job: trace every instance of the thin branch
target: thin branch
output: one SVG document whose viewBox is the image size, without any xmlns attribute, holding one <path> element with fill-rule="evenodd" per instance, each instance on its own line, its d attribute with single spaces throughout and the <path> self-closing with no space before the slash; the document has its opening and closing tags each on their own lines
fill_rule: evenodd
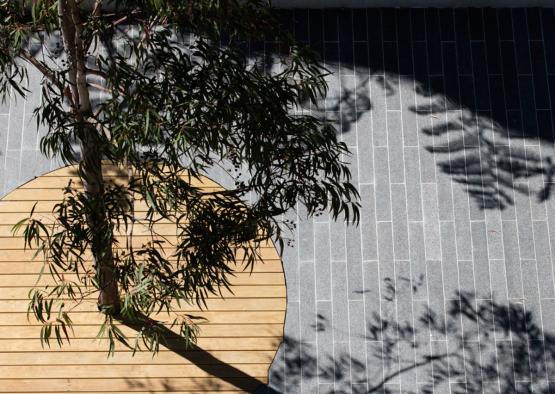
<svg viewBox="0 0 555 394">
<path fill-rule="evenodd" d="M 23 58 L 32 65 L 48 79 L 52 83 L 57 86 L 60 91 L 66 98 L 69 102 L 71 107 L 74 108 L 74 101 L 70 91 L 67 86 L 65 86 L 55 79 L 53 71 L 47 67 L 34 57 L 30 53 L 26 51 L 22 51 L 20 55 Z"/>
</svg>

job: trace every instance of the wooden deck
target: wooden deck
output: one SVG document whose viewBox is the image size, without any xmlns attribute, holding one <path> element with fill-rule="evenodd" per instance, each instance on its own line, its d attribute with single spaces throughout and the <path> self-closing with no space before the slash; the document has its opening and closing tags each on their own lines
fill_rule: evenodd
<svg viewBox="0 0 555 394">
<path fill-rule="evenodd" d="M 0 200 L 0 392 L 50 393 L 59 392 L 78 392 L 82 393 L 103 392 L 132 393 L 173 392 L 186 393 L 209 392 L 232 393 L 252 391 L 256 386 L 267 382 L 268 368 L 282 339 L 286 302 L 285 284 L 281 262 L 273 245 L 266 245 L 262 253 L 264 261 L 257 264 L 253 273 L 240 271 L 232 281 L 233 294 L 227 293 L 224 299 L 214 296 L 208 299 L 208 310 L 200 311 L 194 305 L 184 309 L 208 319 L 202 325 L 197 350 L 184 351 L 177 342 L 168 348 L 163 347 L 158 355 L 153 357 L 149 352 L 139 352 L 133 357 L 130 352 L 120 347 L 113 358 L 107 358 L 107 342 L 95 339 L 102 316 L 96 310 L 95 299 L 87 300 L 70 315 L 75 324 L 75 339 L 59 348 L 56 344 L 43 348 L 39 339 L 40 326 L 32 319 L 27 321 L 28 292 L 35 284 L 42 262 L 30 260 L 34 252 L 23 250 L 22 238 L 11 236 L 12 225 L 27 215 L 34 203 L 38 202 L 35 210 L 45 222 L 52 221 L 51 211 L 54 204 L 62 199 L 62 189 L 74 175 L 75 168 L 66 167 L 32 180 Z M 117 182 L 125 182 L 116 168 L 107 167 L 104 175 Z M 160 233 L 171 236 L 174 228 L 171 223 L 160 223 L 157 228 Z M 205 178 L 202 185 L 209 188 L 219 188 L 217 184 Z M 136 242 L 141 243 L 141 228 L 136 231 Z M 144 205 L 138 204 L 137 211 L 144 211 Z M 167 315 L 160 315 L 160 320 L 169 320 Z M 130 328 L 123 327 L 131 335 L 135 335 Z"/>
</svg>

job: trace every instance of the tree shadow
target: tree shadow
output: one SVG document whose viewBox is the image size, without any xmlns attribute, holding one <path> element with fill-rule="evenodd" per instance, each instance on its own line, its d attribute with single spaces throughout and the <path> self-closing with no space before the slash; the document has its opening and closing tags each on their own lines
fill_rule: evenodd
<svg viewBox="0 0 555 394">
<path fill-rule="evenodd" d="M 425 148 L 435 156 L 439 170 L 463 186 L 481 209 L 502 209 L 514 204 L 515 193 L 536 198 L 539 203 L 551 197 L 555 154 L 552 146 L 554 141 L 553 110 L 555 94 L 555 12 L 551 9 L 461 9 L 339 9 L 282 11 L 283 26 L 318 51 L 325 64 L 338 73 L 338 78 L 366 75 L 382 87 L 387 96 L 396 96 L 394 101 L 399 101 L 401 83 L 412 84 L 416 102 L 400 109 L 415 114 L 416 118 L 412 125 L 403 125 L 402 134 L 422 132 Z M 351 107 L 346 113 L 375 109 L 370 105 L 363 109 L 348 91 L 341 95 L 343 108 Z M 350 130 L 353 124 L 348 122 L 342 130 Z M 398 83 L 380 83 L 379 78 Z M 387 130 L 387 133 L 401 133 L 401 130 Z M 432 126 L 420 126 L 421 122 Z"/>
<path fill-rule="evenodd" d="M 555 334 L 547 330 L 537 316 L 523 303 L 480 299 L 472 292 L 458 292 L 445 301 L 446 309 L 442 311 L 426 308 L 422 313 L 412 316 L 394 316 L 374 314 L 368 318 L 365 339 L 368 351 L 366 360 L 353 357 L 346 353 L 333 356 L 329 354 L 316 356 L 316 352 L 310 346 L 292 338 L 286 338 L 283 343 L 281 363 L 271 370 L 270 379 L 272 387 L 297 387 L 301 380 L 317 379 L 334 384 L 324 393 L 432 393 L 436 392 L 467 393 L 528 393 L 545 394 L 555 392 L 555 382 L 550 380 L 555 373 Z M 333 329 L 329 321 L 325 321 L 326 329 Z M 395 303 L 395 297 L 385 303 Z M 271 393 L 280 392 L 275 389 Z"/>
<path fill-rule="evenodd" d="M 155 326 L 157 331 L 161 334 L 162 339 L 161 344 L 169 350 L 198 367 L 198 368 L 216 379 L 200 379 L 190 378 L 198 390 L 219 390 L 222 381 L 233 386 L 237 389 L 247 392 L 252 392 L 261 387 L 265 387 L 264 383 L 255 377 L 251 376 L 237 368 L 219 359 L 207 351 L 198 346 L 189 344 L 184 338 L 160 322 L 149 318 L 148 316 L 140 315 L 133 319 L 122 316 L 118 316 L 118 320 L 124 325 L 137 331 L 141 330 L 144 326 Z M 131 379 L 126 379 L 130 388 L 148 390 L 150 389 L 147 384 Z M 168 380 L 161 383 L 164 387 L 164 391 L 172 391 L 178 388 Z"/>
</svg>

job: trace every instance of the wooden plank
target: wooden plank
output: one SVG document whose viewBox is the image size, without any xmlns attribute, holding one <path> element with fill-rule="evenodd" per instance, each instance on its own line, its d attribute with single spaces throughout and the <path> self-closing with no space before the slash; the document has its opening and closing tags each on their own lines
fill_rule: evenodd
<svg viewBox="0 0 555 394">
<path fill-rule="evenodd" d="M 141 247 L 154 239 L 164 241 L 163 247 L 165 255 L 171 255 L 174 251 L 175 246 L 179 240 L 175 235 L 167 235 L 161 234 L 161 236 L 156 236 L 136 234 L 132 238 L 132 245 L 135 247 Z M 21 232 L 16 236 L 0 237 L 0 250 L 21 250 L 25 249 L 24 239 Z M 119 247 L 115 248 L 125 248 L 126 242 L 126 237 L 122 236 L 116 236 L 116 241 L 119 242 Z M 264 249 L 271 249 L 268 251 L 264 251 L 266 253 L 274 253 L 274 258 L 278 258 L 278 255 L 274 248 L 271 248 L 263 246 L 259 249 L 262 253 Z"/>
<path fill-rule="evenodd" d="M 54 175 L 46 177 L 39 177 L 19 187 L 17 190 L 33 188 L 34 189 L 39 189 L 54 188 L 59 189 L 67 187 L 70 181 L 73 188 L 81 189 L 84 186 L 78 176 L 57 175 L 53 176 Z M 201 188 L 204 190 L 225 190 L 220 186 L 206 177 L 201 180 L 194 178 L 189 179 L 181 177 L 193 187 Z M 109 185 L 128 185 L 128 179 L 127 175 L 123 176 L 115 176 L 112 174 L 108 176 L 104 176 L 105 183 Z"/>
<path fill-rule="evenodd" d="M 200 391 L 196 390 L 192 391 L 187 391 L 177 390 L 179 391 L 172 390 L 171 393 L 174 394 L 200 394 L 208 392 L 215 392 L 213 391 Z M 155 391 L 150 390 L 148 391 L 134 391 L 120 390 L 116 392 L 118 393 L 149 394 L 157 393 Z M 217 393 L 220 394 L 233 394 L 248 393 L 247 391 L 239 390 L 218 390 Z M 79 391 L 79 394 L 98 394 L 100 391 Z M 67 394 L 67 391 L 48 391 L 47 394 Z M 42 391 L 44 392 L 31 391 L 33 392 L 26 392 L 26 394 L 42 394 L 46 392 Z M 103 392 L 108 393 L 115 393 L 113 392 L 105 391 Z M 168 392 L 166 389 L 161 392 Z"/>
<path fill-rule="evenodd" d="M 285 311 L 285 298 L 239 298 L 231 297 L 227 299 L 212 298 L 207 300 L 207 307 L 202 309 L 213 311 L 211 312 L 222 311 Z M 5 300 L 0 302 L 0 313 L 27 312 L 28 300 Z M 97 311 L 96 299 L 89 298 L 73 308 L 74 303 L 70 301 L 65 302 L 68 308 L 72 308 L 73 312 L 93 312 Z M 175 312 L 195 313 L 202 310 L 195 304 L 187 305 L 182 302 L 181 307 L 174 303 Z"/>
<path fill-rule="evenodd" d="M 268 285 L 266 286 L 233 286 L 232 293 L 230 291 L 222 290 L 223 299 L 235 296 L 242 298 L 282 298 L 286 297 L 284 286 L 272 286 Z M 0 288 L 0 300 L 18 299 L 23 300 L 27 299 L 30 287 L 17 287 L 6 287 Z M 207 298 L 221 298 L 219 295 L 209 294 Z"/>
<path fill-rule="evenodd" d="M 200 324 L 200 336 L 207 338 L 210 337 L 238 337 L 242 336 L 261 337 L 277 337 L 283 334 L 283 324 L 247 324 L 228 324 L 222 325 Z M 0 326 L 0 339 L 35 339 L 39 338 L 41 325 L 24 325 L 22 326 Z M 81 325 L 73 327 L 72 338 L 95 338 L 99 332 L 100 326 L 91 324 L 89 325 Z M 136 335 L 136 331 L 126 326 L 119 324 L 117 325 L 127 336 Z"/>
<path fill-rule="evenodd" d="M 28 185 L 24 188 L 20 188 L 6 195 L 3 199 L 5 201 L 55 201 L 57 202 L 62 200 L 64 193 L 62 187 L 46 188 L 38 187 L 40 188 L 34 188 L 33 185 Z M 221 190 L 220 188 L 206 188 L 205 191 L 210 192 Z"/>
<path fill-rule="evenodd" d="M 13 261 L 32 261 L 32 257 L 35 252 L 34 250 L 12 249 L 0 249 L 0 262 Z M 267 259 L 272 260 L 277 258 L 278 254 L 274 248 L 266 248 L 264 247 L 259 249 L 259 253 L 261 258 L 265 260 Z M 245 255 L 240 249 L 237 253 L 237 259 L 240 260 Z M 90 254 L 85 254 L 83 259 L 90 259 Z M 40 255 L 36 260 L 40 261 Z"/>
<path fill-rule="evenodd" d="M 264 377 L 246 378 L 229 378 L 225 380 L 214 378 L 200 378 L 192 379 L 187 377 L 169 379 L 165 378 L 140 378 L 128 379 L 124 378 L 104 379 L 73 379 L 69 378 L 59 379 L 0 379 L 0 392 L 6 393 L 25 392 L 23 393 L 36 392 L 40 389 L 44 390 L 39 392 L 51 392 L 55 391 L 72 392 L 94 391 L 99 392 L 131 392 L 148 390 L 150 392 L 168 392 L 168 386 L 172 391 L 177 390 L 215 391 L 236 389 L 241 387 L 249 391 L 254 390 L 261 382 Z"/>
<path fill-rule="evenodd" d="M 284 319 L 284 311 L 221 311 L 217 312 L 205 311 L 196 313 L 194 315 L 204 319 L 213 324 L 261 324 L 259 323 L 274 324 L 283 323 Z M 0 314 L 0 325 L 7 326 L 19 326 L 28 324 L 27 313 L 8 313 L 6 314 Z M 101 317 L 100 312 L 77 312 L 70 315 L 74 324 L 90 324 Z M 167 314 L 162 314 L 152 316 L 157 320 L 166 322 L 170 321 Z"/>
<path fill-rule="evenodd" d="M 15 261 L 13 262 L 0 262 L 0 275 L 27 274 L 38 274 L 44 263 L 39 261 L 22 262 Z M 260 260 L 255 263 L 253 267 L 253 273 L 278 273 L 283 275 L 283 270 L 281 260 L 277 259 L 269 259 L 265 260 Z M 243 266 L 233 267 L 236 275 L 250 275 L 250 269 Z"/>
<path fill-rule="evenodd" d="M 283 273 L 269 273 L 259 272 L 251 274 L 247 272 L 239 272 L 229 277 L 232 286 L 245 285 L 282 285 L 284 282 Z M 27 275 L 20 275 L 2 274 L 0 277 L 0 287 L 12 286 L 15 282 L 19 286 L 33 286 L 36 284 L 38 276 L 33 274 Z M 40 279 L 39 285 L 51 285 L 55 283 L 54 279 L 49 275 L 43 275 Z M 74 274 L 68 273 L 64 275 L 64 279 L 68 281 L 77 281 L 78 277 Z M 94 274 L 91 269 L 92 277 Z"/>
<path fill-rule="evenodd" d="M 30 365 L 148 365 L 186 365 L 190 364 L 209 365 L 221 362 L 231 364 L 254 364 L 259 363 L 266 364 L 271 363 L 275 355 L 275 350 L 252 350 L 240 351 L 236 350 L 228 351 L 212 351 L 208 353 L 203 351 L 189 351 L 177 353 L 163 349 L 153 357 L 152 353 L 147 351 L 138 351 L 134 355 L 129 351 L 116 351 L 113 356 L 107 357 L 106 350 L 78 352 L 73 351 L 61 352 L 0 352 L 0 366 L 9 365 L 25 366 Z"/>
<path fill-rule="evenodd" d="M 83 339 L 77 338 L 71 340 L 71 343 L 58 347 L 54 340 L 50 347 L 41 345 L 39 338 L 36 339 L 4 339 L 0 340 L 0 352 L 13 352 L 17 351 L 38 352 L 44 351 L 49 352 L 84 351 L 94 350 L 107 352 L 108 348 L 108 340 Z M 209 338 L 199 337 L 196 344 L 204 351 L 220 350 L 237 350 L 241 351 L 254 350 L 275 350 L 281 341 L 281 337 L 239 337 L 235 338 L 231 337 Z M 166 342 L 171 343 L 170 347 L 160 344 L 165 348 L 175 351 L 180 350 L 188 350 L 183 342 L 170 340 Z M 124 349 L 122 344 L 116 344 L 117 347 Z"/>
<path fill-rule="evenodd" d="M 25 201 L 19 202 L 0 200 L 0 212 L 10 212 L 29 213 L 35 205 L 35 212 L 40 213 L 51 213 L 54 206 L 57 202 L 47 201 Z"/>
<path fill-rule="evenodd" d="M 201 366 L 191 364 L 177 365 L 165 365 L 161 367 L 157 365 L 68 365 L 62 366 L 27 366 L 23 368 L 16 366 L 2 366 L 2 376 L 17 379 L 23 379 L 31 377 L 35 379 L 47 378 L 51 379 L 76 378 L 100 379 L 121 378 L 169 378 L 186 376 L 192 378 L 207 378 L 215 375 L 221 378 L 240 377 L 246 374 L 251 376 L 262 377 L 266 375 L 270 364 L 257 363 L 255 364 L 236 364 L 231 368 L 223 364 L 215 364 L 210 368 L 210 372 L 205 371 Z"/>
</svg>

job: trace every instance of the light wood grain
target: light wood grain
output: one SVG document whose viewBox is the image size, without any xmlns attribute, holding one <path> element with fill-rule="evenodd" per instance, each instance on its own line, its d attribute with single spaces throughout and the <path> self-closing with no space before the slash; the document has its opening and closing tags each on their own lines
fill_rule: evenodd
<svg viewBox="0 0 555 394">
<path fill-rule="evenodd" d="M 139 351 L 134 356 L 123 346 L 117 345 L 114 358 L 107 358 L 107 339 L 95 339 L 102 319 L 96 308 L 95 294 L 89 296 L 70 313 L 75 326 L 71 342 L 59 348 L 53 341 L 50 347 L 42 347 L 39 338 L 40 324 L 27 316 L 28 293 L 36 284 L 37 274 L 43 265 L 42 255 L 32 260 L 34 250 L 25 250 L 21 234 L 14 236 L 12 232 L 13 225 L 29 215 L 30 210 L 35 206 L 35 216 L 45 223 L 53 223 L 52 208 L 63 196 L 62 188 L 73 178 L 72 184 L 80 188 L 75 167 L 66 167 L 30 181 L 0 200 L 0 392 L 21 393 L 92 392 L 132 393 L 160 392 L 187 393 L 211 392 L 228 393 L 249 392 L 259 385 L 267 382 L 268 368 L 282 339 L 286 302 L 285 282 L 279 254 L 270 242 L 260 248 L 260 259 L 251 271 L 240 262 L 245 252 L 239 251 L 235 262 L 230 262 L 238 271 L 231 281 L 231 291 L 223 291 L 224 297 L 213 295 L 208 297 L 206 310 L 192 304 L 183 304 L 177 309 L 204 319 L 199 321 L 200 333 L 196 349 L 184 349 L 182 343 L 170 340 L 155 357 L 145 351 Z M 123 185 L 126 181 L 126 171 L 107 165 L 104 170 L 107 181 Z M 163 221 L 155 225 L 155 232 L 176 243 L 175 224 Z M 137 224 L 133 243 L 136 248 L 149 240 L 149 229 Z M 218 184 L 207 178 L 191 180 L 193 184 L 207 191 L 222 190 Z M 173 318 L 164 312 L 153 317 L 169 327 Z M 136 201 L 135 206 L 138 217 L 148 209 L 144 201 Z M 136 333 L 133 329 L 120 324 L 120 328 L 132 339 Z M 39 286 L 54 283 L 47 275 L 39 282 Z M 67 274 L 65 280 L 75 280 L 75 275 Z M 85 253 L 84 257 L 90 265 L 90 253 Z M 169 243 L 167 255 L 171 254 Z"/>
</svg>

